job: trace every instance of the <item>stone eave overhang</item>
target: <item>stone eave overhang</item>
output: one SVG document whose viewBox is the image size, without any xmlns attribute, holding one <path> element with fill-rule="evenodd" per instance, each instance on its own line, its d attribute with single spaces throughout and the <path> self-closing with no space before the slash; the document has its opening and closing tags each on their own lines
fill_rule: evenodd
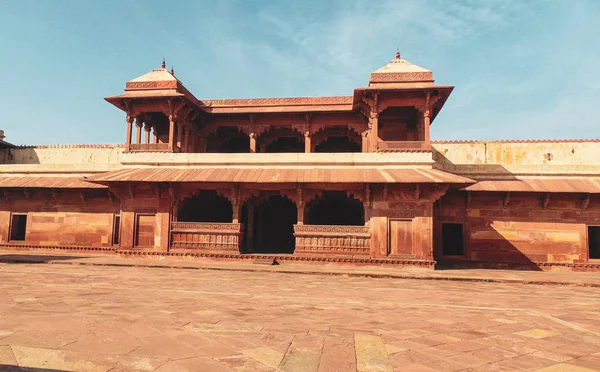
<svg viewBox="0 0 600 372">
<path fill-rule="evenodd" d="M 444 105 L 455 86 L 447 86 L 428 84 L 421 85 L 417 84 L 405 85 L 407 84 L 388 84 L 384 86 L 372 86 L 354 89 L 353 107 L 356 111 L 363 104 L 362 99 L 367 92 L 416 92 L 414 91 L 430 92 L 434 94 L 438 93 L 440 97 L 434 105 L 431 121 L 433 124 L 433 121 Z"/>
<path fill-rule="evenodd" d="M 209 113 L 218 114 L 270 113 L 301 112 L 351 112 L 353 109 L 353 96 L 332 96 L 330 97 L 294 97 L 272 98 L 238 99 L 206 100 L 200 101 L 202 109 Z"/>
</svg>

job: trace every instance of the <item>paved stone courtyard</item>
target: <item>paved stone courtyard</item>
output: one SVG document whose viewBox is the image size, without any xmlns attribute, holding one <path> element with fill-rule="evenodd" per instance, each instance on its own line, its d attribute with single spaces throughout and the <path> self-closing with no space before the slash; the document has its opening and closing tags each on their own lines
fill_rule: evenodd
<svg viewBox="0 0 600 372">
<path fill-rule="evenodd" d="M 600 289 L 565 286 L 459 282 L 251 272 L 31 264 L 0 264 L 0 370 L 21 370 L 118 371 L 127 370 L 194 371 L 584 371 L 600 370 Z"/>
</svg>

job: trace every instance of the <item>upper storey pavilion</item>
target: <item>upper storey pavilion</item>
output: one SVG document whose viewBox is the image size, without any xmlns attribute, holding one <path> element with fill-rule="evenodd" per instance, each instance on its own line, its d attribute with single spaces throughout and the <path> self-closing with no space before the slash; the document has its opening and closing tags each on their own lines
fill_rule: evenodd
<svg viewBox="0 0 600 372">
<path fill-rule="evenodd" d="M 163 62 L 161 67 L 126 83 L 124 94 L 105 98 L 127 114 L 127 125 L 125 147 L 126 152 L 247 153 L 358 152 L 430 151 L 430 126 L 454 87 L 435 85 L 432 72 L 407 61 L 397 52 L 395 58 L 386 65 L 371 73 L 368 86 L 355 89 L 352 96 L 202 100 L 195 97 Z"/>
</svg>

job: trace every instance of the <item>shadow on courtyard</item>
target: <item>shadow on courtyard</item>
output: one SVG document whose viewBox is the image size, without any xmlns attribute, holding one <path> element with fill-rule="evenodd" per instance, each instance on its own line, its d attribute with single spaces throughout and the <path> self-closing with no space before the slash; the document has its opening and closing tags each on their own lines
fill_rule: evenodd
<svg viewBox="0 0 600 372">
<path fill-rule="evenodd" d="M 66 372 L 67 370 L 52 369 L 40 368 L 22 367 L 17 365 L 14 365 L 0 364 L 0 371 L 13 372 Z"/>
<path fill-rule="evenodd" d="M 87 258 L 83 256 L 63 255 L 65 256 L 55 255 L 35 255 L 5 254 L 0 254 L 0 263 L 17 264 L 44 264 L 53 261 L 73 260 Z M 2 371 L 1 367 L 0 371 Z"/>
</svg>

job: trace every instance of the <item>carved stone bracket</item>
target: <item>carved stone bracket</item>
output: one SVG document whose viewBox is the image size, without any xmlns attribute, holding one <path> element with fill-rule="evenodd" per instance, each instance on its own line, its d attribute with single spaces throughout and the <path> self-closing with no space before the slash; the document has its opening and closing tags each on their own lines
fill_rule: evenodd
<svg viewBox="0 0 600 372">
<path fill-rule="evenodd" d="M 388 201 L 388 184 L 384 184 L 383 189 L 383 201 L 386 202 Z"/>
<path fill-rule="evenodd" d="M 128 190 L 129 198 L 134 199 L 135 197 L 134 191 L 134 187 L 133 184 L 129 183 L 128 186 Z"/>
<path fill-rule="evenodd" d="M 24 195 L 27 200 L 31 200 L 32 198 L 32 194 L 31 190 L 30 190 L 26 188 L 24 188 L 23 191 Z"/>
<path fill-rule="evenodd" d="M 590 194 L 588 193 L 584 195 L 584 196 L 581 200 L 581 208 L 582 210 L 586 210 L 589 206 L 590 202 Z"/>
<path fill-rule="evenodd" d="M 508 207 L 510 203 L 511 194 L 510 192 L 506 192 L 502 200 L 502 208 L 504 209 L 508 208 Z"/>
<path fill-rule="evenodd" d="M 59 201 L 60 193 L 60 189 L 52 189 L 52 198 L 55 203 L 58 203 Z M 110 194 L 110 191 L 109 192 Z"/>
<path fill-rule="evenodd" d="M 472 199 L 472 193 L 471 191 L 467 191 L 466 196 L 465 209 L 468 211 L 471 205 Z"/>
<path fill-rule="evenodd" d="M 86 199 L 85 194 L 83 190 L 81 190 L 80 192 L 79 190 L 79 195 L 80 199 L 84 205 L 86 203 Z"/>
<path fill-rule="evenodd" d="M 448 189 L 449 189 L 449 185 L 447 184 L 435 184 L 431 186 L 431 189 L 430 198 L 432 202 L 436 202 L 438 200 L 444 195 L 445 195 Z"/>
<path fill-rule="evenodd" d="M 541 206 L 543 210 L 547 209 L 548 206 L 550 201 L 550 193 L 545 193 L 542 198 L 541 202 Z"/>
</svg>

